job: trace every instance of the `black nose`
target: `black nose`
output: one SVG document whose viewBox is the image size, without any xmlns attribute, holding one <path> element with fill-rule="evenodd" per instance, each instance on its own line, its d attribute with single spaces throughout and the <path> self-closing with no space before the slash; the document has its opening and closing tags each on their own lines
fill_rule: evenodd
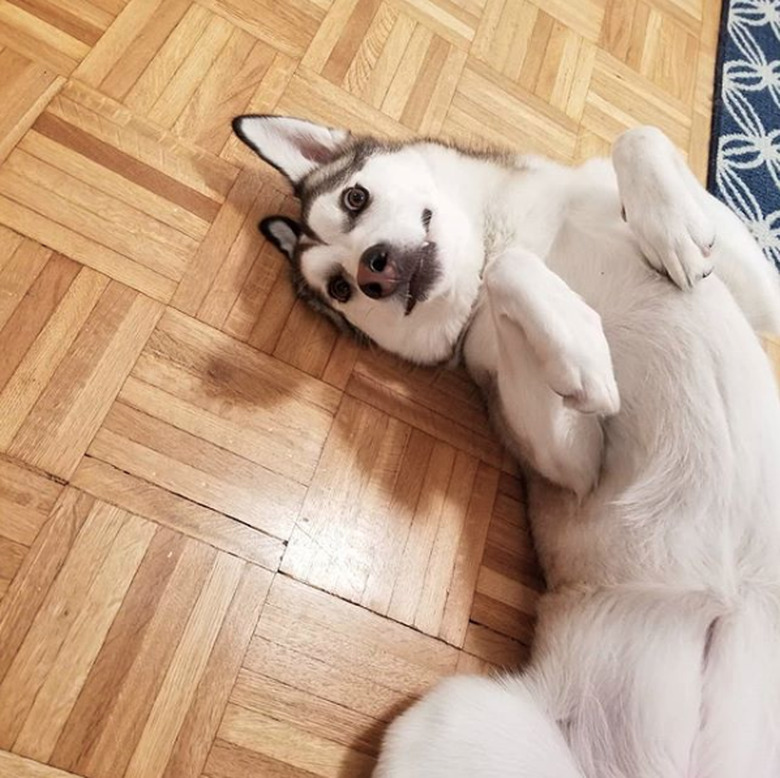
<svg viewBox="0 0 780 778">
<path fill-rule="evenodd" d="M 397 289 L 399 285 L 397 270 L 389 248 L 386 244 L 377 244 L 366 249 L 361 257 L 357 274 L 358 285 L 362 292 L 372 299 L 380 299 L 392 295 Z"/>
</svg>

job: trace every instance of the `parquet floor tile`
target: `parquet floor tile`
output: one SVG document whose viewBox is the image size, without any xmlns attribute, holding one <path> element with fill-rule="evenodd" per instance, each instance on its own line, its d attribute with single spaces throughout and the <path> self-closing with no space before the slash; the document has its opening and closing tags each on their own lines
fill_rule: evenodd
<svg viewBox="0 0 780 778">
<path fill-rule="evenodd" d="M 2 520 L 0 524 L 0 601 L 25 562 L 29 564 L 34 555 L 29 552 L 47 519 L 63 487 L 60 483 L 4 457 L 0 457 L 0 513 Z M 4 635 L 0 632 L 0 645 L 3 645 Z"/>
<path fill-rule="evenodd" d="M 5 0 L 0 6 L 0 44 L 40 64 L 48 70 L 61 75 L 69 75 L 91 51 L 114 21 L 125 0 L 99 0 L 94 3 L 89 0 L 70 0 L 64 3 L 53 0 Z"/>
<path fill-rule="evenodd" d="M 0 47 L 0 70 L 4 75 L 0 88 L 0 99 L 4 107 L 3 114 L 0 118 L 0 161 L 4 160 L 53 96 L 64 83 L 64 79 L 51 72 L 43 65 L 24 56 L 13 49 Z"/>
<path fill-rule="evenodd" d="M 243 776 L 242 762 L 253 764 L 260 774 L 282 774 L 279 764 L 290 765 L 304 775 L 331 776 L 357 776 L 370 774 L 383 725 L 442 674 L 455 672 L 459 652 L 447 645 L 280 575 L 276 576 L 248 650 L 219 731 L 217 743 L 205 770 L 207 775 Z"/>
<path fill-rule="evenodd" d="M 52 512 L 33 549 L 38 563 L 23 568 L 2 603 L 4 648 L 14 647 L 13 659 L 3 663 L 0 690 L 0 740 L 2 747 L 22 756 L 79 773 L 100 776 L 192 773 L 202 766 L 234 678 L 272 578 L 270 572 L 68 487 Z"/>
<path fill-rule="evenodd" d="M 488 424 L 480 396 L 461 370 L 413 368 L 341 335 L 294 297 L 284 259 L 259 235 L 255 223 L 270 212 L 295 215 L 297 205 L 281 175 L 267 168 L 230 133 L 230 118 L 241 113 L 285 113 L 393 138 L 428 134 L 479 146 L 498 144 L 574 162 L 607 152 L 616 134 L 641 122 L 661 125 L 704 176 L 720 5 L 716 0 L 224 0 L 0 0 L 0 475 L 0 778 L 244 778 L 261 776 L 357 778 L 370 775 L 386 723 L 443 675 L 521 666 L 528 656 L 537 598 L 544 588 L 529 534 L 523 481 Z M 777 341 L 766 342 L 778 365 Z"/>
</svg>

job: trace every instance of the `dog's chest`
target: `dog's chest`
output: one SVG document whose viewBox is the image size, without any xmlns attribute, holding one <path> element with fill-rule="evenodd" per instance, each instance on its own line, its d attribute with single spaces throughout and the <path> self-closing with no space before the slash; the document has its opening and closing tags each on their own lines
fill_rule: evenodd
<svg viewBox="0 0 780 778">
<path fill-rule="evenodd" d="M 485 391 L 492 386 L 499 367 L 499 356 L 498 343 L 488 300 L 483 295 L 476 307 L 467 331 L 463 339 L 462 352 L 464 364 L 476 383 Z"/>
</svg>

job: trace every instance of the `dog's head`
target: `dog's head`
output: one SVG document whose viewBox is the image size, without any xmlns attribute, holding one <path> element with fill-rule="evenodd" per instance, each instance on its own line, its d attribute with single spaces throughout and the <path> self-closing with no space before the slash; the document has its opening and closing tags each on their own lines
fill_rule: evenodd
<svg viewBox="0 0 780 778">
<path fill-rule="evenodd" d="M 342 321 L 391 352 L 420 363 L 438 362 L 450 356 L 478 292 L 483 246 L 478 223 L 466 213 L 451 189 L 464 183 L 442 175 L 435 156 L 455 153 L 429 143 L 386 143 L 292 118 L 267 116 L 241 116 L 233 120 L 234 131 L 253 151 L 288 177 L 301 204 L 301 222 L 279 217 L 268 217 L 260 224 L 264 234 L 291 260 L 298 292 L 334 319 Z"/>
</svg>

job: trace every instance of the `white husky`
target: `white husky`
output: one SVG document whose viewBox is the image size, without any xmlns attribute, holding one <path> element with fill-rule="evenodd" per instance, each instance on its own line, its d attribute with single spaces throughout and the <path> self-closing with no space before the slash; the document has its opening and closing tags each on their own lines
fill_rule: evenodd
<svg viewBox="0 0 780 778">
<path fill-rule="evenodd" d="M 301 224 L 277 217 L 264 221 L 263 231 L 290 257 L 299 291 L 326 312 L 389 350 L 420 364 L 460 357 L 484 392 L 513 449 L 548 481 L 537 480 L 532 530 L 550 591 L 541 600 L 533 658 L 525 673 L 496 680 L 464 677 L 447 680 L 397 720 L 387 733 L 377 772 L 382 778 L 531 777 L 646 778 L 756 778 L 780 776 L 780 404 L 773 376 L 754 329 L 780 332 L 780 289 L 773 271 L 736 217 L 701 188 L 665 136 L 653 128 L 634 129 L 618 139 L 611 158 L 569 168 L 542 159 L 467 152 L 429 141 L 388 144 L 286 117 L 239 117 L 233 126 L 241 138 L 291 180 L 302 206 Z"/>
</svg>

